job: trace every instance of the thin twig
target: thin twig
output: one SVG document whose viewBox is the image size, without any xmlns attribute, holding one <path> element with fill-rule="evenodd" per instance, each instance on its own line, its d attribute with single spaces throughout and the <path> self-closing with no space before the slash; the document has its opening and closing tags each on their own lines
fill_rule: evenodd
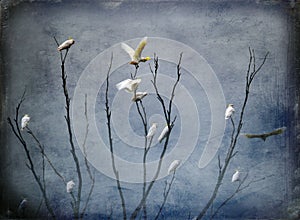
<svg viewBox="0 0 300 220">
<path fill-rule="evenodd" d="M 127 219 L 126 208 L 125 203 L 125 199 L 122 190 L 119 178 L 119 174 L 116 167 L 115 162 L 114 154 L 113 150 L 113 146 L 111 128 L 111 113 L 109 105 L 108 95 L 109 89 L 109 75 L 111 70 L 113 58 L 113 54 L 112 53 L 106 79 L 106 83 L 105 100 L 105 108 L 107 121 L 108 135 L 110 148 L 112 164 L 113 171 L 116 179 L 118 191 L 120 196 L 122 209 L 123 213 L 123 218 L 124 220 Z"/>
<path fill-rule="evenodd" d="M 86 124 L 86 128 L 83 145 L 84 158 L 85 164 L 89 177 L 91 181 L 91 184 L 87 199 L 86 200 L 84 207 L 81 213 L 81 217 L 82 219 L 86 211 L 88 204 L 90 200 L 90 198 L 93 192 L 95 181 L 94 173 L 93 175 L 92 173 L 87 159 L 86 144 L 87 139 L 89 131 L 89 123 L 87 111 L 87 94 L 85 94 L 85 110 L 84 112 Z"/>
<path fill-rule="evenodd" d="M 175 170 L 172 176 L 172 178 L 170 182 L 171 183 L 167 183 L 167 180 L 166 182 L 164 190 L 163 197 L 164 197 L 163 202 L 160 207 L 158 212 L 155 217 L 155 220 L 157 220 L 159 217 L 164 207 L 168 197 L 169 193 L 171 189 L 171 187 L 175 179 L 175 176 L 176 170 Z"/>
</svg>

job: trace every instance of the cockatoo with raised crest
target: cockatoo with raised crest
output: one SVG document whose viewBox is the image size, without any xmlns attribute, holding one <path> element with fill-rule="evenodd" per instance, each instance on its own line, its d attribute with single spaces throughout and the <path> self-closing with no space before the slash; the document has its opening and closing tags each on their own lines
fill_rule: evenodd
<svg viewBox="0 0 300 220">
<path fill-rule="evenodd" d="M 136 49 L 135 50 L 128 45 L 124 43 L 121 43 L 121 47 L 128 53 L 131 59 L 132 60 L 128 63 L 133 65 L 137 65 L 141 62 L 145 62 L 151 59 L 151 58 L 147 56 L 148 57 L 142 57 L 141 54 L 143 50 L 147 43 L 147 37 L 144 37 L 140 42 Z"/>
</svg>

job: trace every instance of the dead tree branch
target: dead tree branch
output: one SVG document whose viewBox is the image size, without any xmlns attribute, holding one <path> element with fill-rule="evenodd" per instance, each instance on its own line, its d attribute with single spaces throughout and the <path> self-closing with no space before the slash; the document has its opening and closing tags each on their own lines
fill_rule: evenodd
<svg viewBox="0 0 300 220">
<path fill-rule="evenodd" d="M 159 217 L 164 207 L 168 197 L 169 193 L 171 189 L 171 187 L 175 179 L 175 176 L 176 170 L 175 170 L 172 176 L 172 178 L 169 184 L 166 180 L 165 185 L 165 186 L 163 194 L 163 202 L 160 207 L 158 212 L 155 217 L 155 220 L 157 220 Z"/>
<path fill-rule="evenodd" d="M 25 99 L 25 90 L 16 108 L 14 121 L 13 119 L 13 122 L 9 116 L 7 119 L 9 124 L 14 134 L 22 145 L 24 150 L 26 154 L 27 159 L 29 163 L 28 165 L 26 162 L 26 165 L 33 175 L 35 180 L 37 183 L 41 192 L 42 192 L 43 198 L 45 202 L 46 207 L 50 214 L 52 219 L 56 219 L 56 217 L 53 209 L 48 198 L 46 189 L 45 185 L 44 172 L 44 166 L 43 168 L 42 181 L 41 179 L 37 173 L 37 172 L 32 159 L 27 143 L 23 137 L 19 126 L 19 120 L 20 122 L 19 115 L 19 111 L 21 106 Z"/>
<path fill-rule="evenodd" d="M 117 185 L 118 190 L 121 201 L 121 203 L 123 214 L 123 218 L 124 220 L 127 219 L 126 209 L 124 196 L 122 190 L 119 178 L 119 173 L 116 167 L 115 162 L 113 147 L 112 135 L 111 128 L 111 112 L 109 104 L 108 96 L 109 88 L 109 75 L 111 70 L 113 59 L 113 55 L 111 55 L 111 58 L 108 71 L 107 70 L 106 82 L 105 101 L 105 109 L 106 113 L 108 134 L 110 150 L 111 154 L 112 166 L 114 174 L 116 179 Z"/>
<path fill-rule="evenodd" d="M 150 65 L 150 70 L 153 76 L 153 80 L 151 80 L 155 90 L 157 98 L 161 104 L 167 125 L 168 125 L 169 131 L 167 134 L 162 152 L 161 152 L 157 168 L 153 178 L 152 179 L 147 188 L 143 197 L 140 201 L 138 205 L 131 215 L 129 219 L 135 219 L 140 211 L 142 207 L 143 207 L 150 192 L 153 186 L 157 179 L 161 169 L 162 162 L 168 146 L 170 135 L 176 119 L 176 115 L 171 122 L 172 113 L 172 109 L 173 105 L 172 105 L 175 94 L 176 87 L 180 80 L 181 74 L 181 64 L 182 54 L 181 52 L 177 66 L 177 77 L 176 81 L 173 86 L 172 91 L 168 105 L 168 110 L 165 103 L 165 102 L 159 92 L 157 84 L 157 77 L 159 64 L 158 63 L 158 57 L 154 56 L 154 72 L 151 67 Z"/>
<path fill-rule="evenodd" d="M 243 104 L 241 110 L 238 123 L 236 129 L 233 119 L 231 118 L 233 129 L 231 137 L 231 142 L 226 155 L 224 166 L 219 166 L 219 173 L 217 181 L 212 195 L 207 203 L 200 213 L 197 218 L 198 220 L 203 218 L 209 208 L 213 203 L 217 195 L 219 189 L 221 185 L 225 174 L 229 164 L 231 160 L 236 153 L 234 152 L 240 132 L 242 128 L 243 124 L 243 120 L 245 111 L 249 96 L 250 88 L 251 85 L 256 75 L 261 69 L 265 62 L 269 53 L 268 51 L 266 54 L 262 62 L 256 70 L 255 55 L 254 50 L 249 49 L 249 62 L 247 71 L 246 76 L 245 95 Z"/>
<path fill-rule="evenodd" d="M 69 142 L 71 150 L 70 151 L 72 155 L 76 168 L 77 177 L 78 179 L 77 196 L 75 204 L 74 215 L 75 218 L 78 218 L 79 216 L 81 200 L 82 188 L 82 177 L 79 160 L 76 154 L 75 147 L 73 140 L 73 136 L 71 124 L 70 107 L 70 102 L 71 100 L 69 96 L 67 84 L 67 74 L 65 70 L 65 62 L 69 49 L 68 47 L 65 52 L 64 57 L 62 52 L 60 50 L 61 66 L 61 73 L 62 85 L 64 93 L 65 99 L 65 105 L 66 115 L 64 116 L 67 124 L 69 138 Z M 54 36 L 55 43 L 56 41 L 57 46 L 59 46 L 59 44 L 55 37 Z"/>
</svg>

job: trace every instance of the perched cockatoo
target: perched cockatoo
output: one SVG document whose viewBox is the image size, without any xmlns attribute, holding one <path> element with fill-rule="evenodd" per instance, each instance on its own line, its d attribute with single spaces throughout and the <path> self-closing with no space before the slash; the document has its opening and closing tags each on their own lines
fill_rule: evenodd
<svg viewBox="0 0 300 220">
<path fill-rule="evenodd" d="M 128 92 L 130 93 L 133 92 L 135 93 L 139 84 L 140 84 L 141 80 L 141 79 L 128 79 L 124 80 L 116 85 L 117 89 L 120 90 L 124 89 Z"/>
<path fill-rule="evenodd" d="M 24 198 L 20 203 L 18 207 L 18 211 L 23 211 L 27 208 L 27 204 L 28 202 L 26 198 Z"/>
<path fill-rule="evenodd" d="M 26 114 L 22 117 L 21 122 L 21 130 L 23 130 L 28 124 L 30 120 L 30 118 L 28 114 Z"/>
<path fill-rule="evenodd" d="M 226 120 L 230 118 L 235 111 L 236 110 L 232 107 L 235 106 L 233 104 L 229 104 L 225 112 L 225 118 Z"/>
<path fill-rule="evenodd" d="M 133 94 L 132 101 L 135 102 L 142 100 L 147 94 L 147 92 L 137 92 Z"/>
<path fill-rule="evenodd" d="M 67 193 L 71 193 L 72 192 L 75 185 L 74 181 L 72 180 L 68 182 L 67 181 L 67 186 L 66 187 Z"/>
<path fill-rule="evenodd" d="M 75 42 L 75 40 L 71 38 L 65 41 L 61 44 L 59 45 L 57 49 L 58 49 L 58 51 L 64 50 L 65 49 L 69 49 Z"/>
<path fill-rule="evenodd" d="M 167 135 L 169 131 L 169 128 L 167 124 L 162 131 L 159 137 L 158 138 L 159 143 L 163 142 L 162 141 Z"/>
<path fill-rule="evenodd" d="M 143 50 L 147 43 L 147 37 L 144 37 L 139 44 L 135 50 L 126 44 L 125 43 L 121 43 L 121 47 L 128 53 L 131 59 L 132 60 L 128 63 L 134 65 L 138 65 L 139 62 L 145 62 L 151 59 L 151 58 L 147 56 L 148 57 L 142 57 L 141 54 Z"/>
<path fill-rule="evenodd" d="M 170 165 L 168 169 L 168 174 L 172 173 L 170 172 L 175 172 L 176 168 L 177 169 L 181 162 L 181 160 L 174 160 Z"/>
<path fill-rule="evenodd" d="M 240 181 L 240 174 L 239 170 L 236 170 L 232 177 L 232 182 Z"/>
<path fill-rule="evenodd" d="M 149 129 L 146 137 L 149 139 L 153 138 L 154 134 L 155 135 L 157 128 L 157 123 L 152 123 L 152 125 Z"/>
</svg>

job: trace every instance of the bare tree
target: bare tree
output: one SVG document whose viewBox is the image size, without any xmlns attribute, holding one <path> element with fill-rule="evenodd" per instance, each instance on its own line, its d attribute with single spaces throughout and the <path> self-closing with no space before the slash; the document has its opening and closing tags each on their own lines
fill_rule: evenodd
<svg viewBox="0 0 300 220">
<path fill-rule="evenodd" d="M 249 96 L 250 90 L 251 85 L 254 79 L 257 74 L 261 69 L 265 63 L 269 52 L 267 52 L 263 59 L 262 63 L 256 68 L 255 54 L 253 49 L 249 48 L 249 62 L 247 71 L 246 76 L 245 95 L 237 126 L 237 129 L 234 121 L 231 116 L 230 119 L 232 126 L 232 130 L 230 144 L 228 148 L 225 160 L 222 166 L 219 155 L 218 160 L 218 177 L 213 193 L 205 206 L 201 211 L 197 217 L 198 220 L 203 218 L 208 210 L 211 206 L 216 198 L 220 187 L 222 183 L 224 176 L 230 163 L 232 159 L 237 153 L 235 150 L 237 143 L 243 124 L 243 120 L 245 111 Z"/>
</svg>

